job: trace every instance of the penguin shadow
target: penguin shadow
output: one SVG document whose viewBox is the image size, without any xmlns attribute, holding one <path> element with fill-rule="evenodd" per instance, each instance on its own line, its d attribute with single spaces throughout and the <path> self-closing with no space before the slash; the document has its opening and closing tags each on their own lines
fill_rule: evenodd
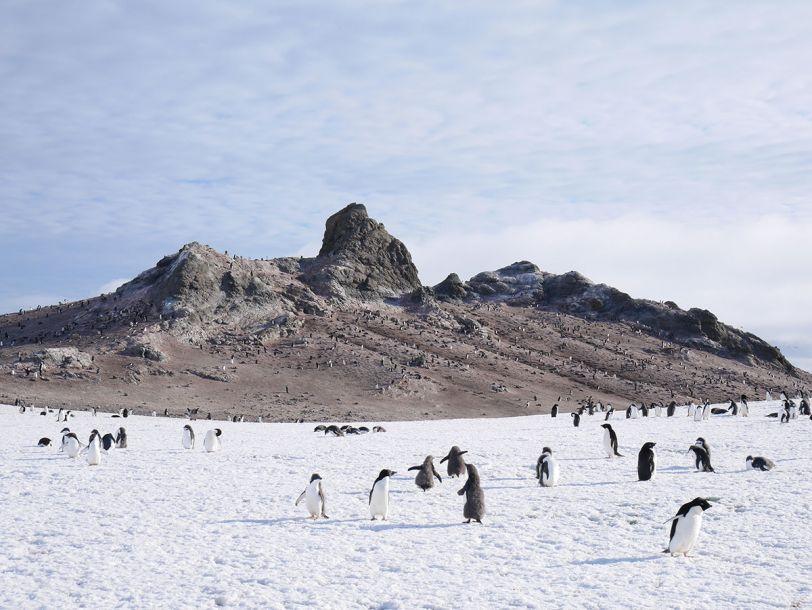
<svg viewBox="0 0 812 610">
<path fill-rule="evenodd" d="M 305 516 L 299 517 L 282 517 L 267 519 L 232 519 L 213 522 L 217 524 L 230 525 L 240 524 L 245 525 L 255 525 L 268 526 L 283 525 L 289 523 L 305 523 L 311 525 L 325 526 L 344 523 L 357 522 L 363 522 L 363 519 L 321 519 L 315 520 L 309 519 Z"/>
<path fill-rule="evenodd" d="M 370 524 L 361 528 L 361 529 L 371 531 L 404 530 L 410 530 L 443 529 L 457 527 L 466 523 L 462 522 L 458 523 L 434 524 L 400 524 L 379 522 L 375 524 L 370 523 Z"/>
<path fill-rule="evenodd" d="M 570 565 L 608 565 L 630 563 L 639 563 L 657 560 L 666 556 L 662 554 L 638 557 L 599 558 L 586 560 L 573 561 Z"/>
</svg>

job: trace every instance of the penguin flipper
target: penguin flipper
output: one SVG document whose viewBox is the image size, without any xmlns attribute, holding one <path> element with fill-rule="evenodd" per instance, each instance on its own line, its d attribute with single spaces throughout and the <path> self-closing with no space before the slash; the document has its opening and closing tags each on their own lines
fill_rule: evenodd
<svg viewBox="0 0 812 610">
<path fill-rule="evenodd" d="M 298 506 L 299 504 L 304 498 L 306 494 L 307 489 L 305 489 L 300 495 L 296 501 L 295 502 L 295 506 Z"/>
<path fill-rule="evenodd" d="M 320 482 L 318 488 L 318 492 L 321 502 L 321 513 L 324 518 L 328 518 L 326 514 L 326 501 L 324 492 L 323 487 Z"/>
<path fill-rule="evenodd" d="M 422 466 L 414 466 L 407 469 L 409 471 L 417 470 L 421 470 L 422 468 Z"/>
<path fill-rule="evenodd" d="M 440 460 L 440 463 L 442 463 L 446 462 L 449 458 L 450 453 L 449 455 L 448 455 L 444 457 Z"/>
</svg>

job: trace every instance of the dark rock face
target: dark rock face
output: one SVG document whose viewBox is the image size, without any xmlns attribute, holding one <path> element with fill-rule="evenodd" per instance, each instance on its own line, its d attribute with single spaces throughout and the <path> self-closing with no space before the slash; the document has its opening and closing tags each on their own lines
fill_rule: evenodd
<svg viewBox="0 0 812 610">
<path fill-rule="evenodd" d="M 467 298 L 470 293 L 456 273 L 451 273 L 440 283 L 433 287 L 433 290 L 438 299 L 445 300 L 459 300 Z"/>
<path fill-rule="evenodd" d="M 304 261 L 302 278 L 316 293 L 341 300 L 350 298 L 367 299 L 396 298 L 421 288 L 417 270 L 405 245 L 388 233 L 382 224 L 370 218 L 364 206 L 354 202 L 327 219 L 321 250 L 316 258 Z"/>
<path fill-rule="evenodd" d="M 635 324 L 647 333 L 689 346 L 709 350 L 739 359 L 748 360 L 755 358 L 791 371 L 793 367 L 777 349 L 754 335 L 740 331 L 722 323 L 709 311 L 700 309 L 682 310 L 672 300 L 664 303 L 634 298 L 618 289 L 602 284 L 596 284 L 575 271 L 557 275 L 542 272 L 532 263 L 522 261 L 492 272 L 481 272 L 462 285 L 458 292 L 466 291 L 466 296 L 461 298 L 498 301 L 514 306 L 535 306 L 604 321 L 620 321 Z"/>
</svg>

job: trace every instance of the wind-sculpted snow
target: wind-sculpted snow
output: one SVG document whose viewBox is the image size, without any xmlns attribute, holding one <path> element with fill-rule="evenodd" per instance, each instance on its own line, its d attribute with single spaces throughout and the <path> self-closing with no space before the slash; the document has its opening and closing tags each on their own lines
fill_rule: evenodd
<svg viewBox="0 0 812 610">
<path fill-rule="evenodd" d="M 196 449 L 181 449 L 183 420 L 133 416 L 123 420 L 80 413 L 66 424 L 56 422 L 56 415 L 20 414 L 12 407 L 0 407 L 0 608 L 147 607 L 377 608 L 636 607 L 803 607 L 811 602 L 812 540 L 808 520 L 812 503 L 812 422 L 807 417 L 784 424 L 764 415 L 778 410 L 778 403 L 752 405 L 750 417 L 715 416 L 695 423 L 682 407 L 674 418 L 612 419 L 624 458 L 606 459 L 602 449 L 603 414 L 585 415 L 576 430 L 569 416 L 386 423 L 386 433 L 339 437 L 313 433 L 314 424 L 265 424 L 194 421 Z M 453 444 L 468 452 L 464 459 L 479 468 L 487 511 L 483 524 L 462 525 L 464 499 L 457 495 L 465 480 L 447 478 L 444 464 L 437 465 L 443 481 L 424 494 L 405 469 L 430 455 L 444 456 Z M 712 498 L 697 545 L 688 559 L 661 554 L 668 541 L 668 520 L 682 504 L 698 496 Z M 85 443 L 93 427 L 104 434 L 126 426 L 129 448 L 103 454 L 99 467 L 58 453 L 60 429 L 67 424 Z M 382 467 L 393 469 L 390 521 L 370 521 L 367 506 L 369 488 Z M 306 509 L 293 505 L 315 471 L 325 479 L 327 520 L 309 521 Z M 539 488 L 533 469 L 543 446 L 551 447 L 562 471 L 558 487 Z M 645 441 L 656 441 L 658 472 L 654 481 L 637 482 L 636 455 Z M 715 473 L 697 473 L 686 450 L 698 435 L 709 441 Z M 745 457 L 750 454 L 768 457 L 778 464 L 772 472 L 745 470 Z M 205 454 L 201 444 L 207 430 L 222 428 L 222 451 Z M 35 447 L 43 435 L 55 441 L 51 448 Z"/>
</svg>

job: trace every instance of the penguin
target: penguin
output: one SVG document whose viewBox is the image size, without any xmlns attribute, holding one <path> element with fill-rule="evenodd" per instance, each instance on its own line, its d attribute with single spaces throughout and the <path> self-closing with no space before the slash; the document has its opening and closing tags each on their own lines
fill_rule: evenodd
<svg viewBox="0 0 812 610">
<path fill-rule="evenodd" d="M 370 432 L 369 428 L 365 426 L 361 426 L 357 428 L 358 434 L 366 434 Z"/>
<path fill-rule="evenodd" d="M 749 417 L 749 406 L 746 394 L 745 396 L 743 393 L 740 397 L 740 409 L 742 417 Z"/>
<path fill-rule="evenodd" d="M 655 412 L 655 416 L 657 417 L 661 417 L 662 413 L 663 406 L 662 403 L 655 403 L 654 406 Z"/>
<path fill-rule="evenodd" d="M 600 426 L 604 428 L 603 445 L 609 459 L 615 456 L 623 457 L 618 451 L 618 441 L 617 436 L 610 424 L 605 423 Z"/>
<path fill-rule="evenodd" d="M 710 460 L 711 454 L 711 448 L 708 442 L 702 437 L 698 437 L 694 444 L 698 446 L 703 448 L 707 454 Z"/>
<path fill-rule="evenodd" d="M 711 408 L 710 410 L 712 414 L 717 415 L 721 415 L 726 414 L 729 412 L 729 408 L 726 409 L 722 408 Z M 704 417 L 704 412 L 703 414 L 703 419 Z M 707 411 L 707 406 L 706 409 Z"/>
<path fill-rule="evenodd" d="M 384 520 L 388 520 L 389 508 L 389 493 L 390 477 L 397 472 L 386 469 L 381 470 L 372 487 L 369 493 L 369 504 L 371 519 L 375 520 L 380 517 Z"/>
<path fill-rule="evenodd" d="M 672 523 L 670 532 L 669 545 L 663 552 L 669 553 L 673 556 L 682 555 L 686 557 L 693 548 L 698 537 L 701 526 L 703 513 L 711 507 L 706 499 L 698 497 L 693 500 L 681 506 L 674 517 L 670 519 Z"/>
<path fill-rule="evenodd" d="M 447 475 L 452 478 L 461 476 L 462 474 L 466 472 L 466 466 L 462 455 L 468 452 L 467 451 L 463 451 L 457 446 L 452 446 L 452 447 L 448 454 L 441 459 L 440 463 L 448 461 L 447 470 Z"/>
<path fill-rule="evenodd" d="M 323 431 L 327 428 L 326 427 L 325 425 L 318 425 L 314 428 L 313 432 L 325 432 Z"/>
<path fill-rule="evenodd" d="M 195 435 L 193 430 L 191 426 L 187 424 L 183 427 L 182 441 L 182 445 L 184 449 L 194 449 L 195 443 Z"/>
<path fill-rule="evenodd" d="M 808 416 L 812 414 L 808 400 L 804 397 L 801 401 L 800 406 L 800 415 L 804 416 Z"/>
<path fill-rule="evenodd" d="M 632 405 L 630 405 L 626 410 L 626 419 L 630 419 L 631 417 L 631 411 Z"/>
<path fill-rule="evenodd" d="M 480 479 L 477 468 L 472 464 L 466 464 L 468 477 L 464 486 L 458 491 L 458 495 L 466 494 L 466 501 L 464 507 L 464 518 L 468 520 L 465 522 L 470 524 L 472 519 L 481 524 L 485 513 L 484 493 L 480 484 Z"/>
<path fill-rule="evenodd" d="M 688 450 L 689 452 L 693 451 L 695 456 L 695 465 L 697 470 L 704 472 L 715 472 L 711 464 L 709 455 L 703 447 L 696 445 L 691 445 Z"/>
<path fill-rule="evenodd" d="M 648 417 L 649 413 L 649 409 L 643 402 L 640 407 L 640 414 L 644 417 Z"/>
<path fill-rule="evenodd" d="M 736 416 L 738 415 L 738 407 L 737 403 L 733 400 L 730 401 L 730 407 L 729 405 L 728 411 L 731 415 Z"/>
<path fill-rule="evenodd" d="M 641 481 L 646 481 L 654 479 L 656 474 L 656 454 L 654 450 L 655 442 L 646 442 L 642 447 L 638 455 L 638 464 L 637 468 L 638 472 L 638 479 Z"/>
<path fill-rule="evenodd" d="M 24 414 L 26 411 L 26 407 L 21 405 L 18 409 L 18 411 L 20 414 Z"/>
<path fill-rule="evenodd" d="M 605 419 L 605 421 L 609 421 L 613 416 L 614 410 L 614 408 L 610 406 L 609 407 L 606 412 Z"/>
<path fill-rule="evenodd" d="M 93 429 L 90 434 L 89 438 L 88 445 L 97 437 L 101 440 L 101 436 L 98 430 L 94 429 Z"/>
<path fill-rule="evenodd" d="M 755 457 L 751 456 L 747 456 L 746 460 L 746 464 L 748 468 L 755 470 L 767 471 L 771 470 L 775 467 L 775 463 L 770 459 L 758 456 Z"/>
<path fill-rule="evenodd" d="M 112 434 L 108 433 L 101 438 L 101 444 L 104 451 L 108 451 L 115 446 L 115 438 Z"/>
<path fill-rule="evenodd" d="M 37 444 L 38 447 L 47 447 L 51 445 L 51 439 L 47 438 L 48 437 L 44 437 L 40 439 L 39 440 Z"/>
<path fill-rule="evenodd" d="M 374 426 L 372 430 L 375 433 L 382 433 L 386 432 L 386 430 L 383 426 L 377 425 L 378 426 Z"/>
<path fill-rule="evenodd" d="M 127 449 L 127 436 L 126 431 L 124 427 L 119 427 L 115 440 L 115 444 L 116 448 L 121 449 Z"/>
<path fill-rule="evenodd" d="M 702 419 L 707 421 L 709 418 L 710 414 L 712 410 L 709 403 L 706 402 L 703 409 L 702 415 Z"/>
<path fill-rule="evenodd" d="M 667 409 L 667 417 L 672 417 L 675 415 L 676 407 L 676 402 L 672 400 Z"/>
<path fill-rule="evenodd" d="M 306 507 L 310 515 L 310 519 L 318 519 L 319 517 L 328 518 L 325 511 L 325 494 L 322 479 L 318 473 L 314 473 L 311 477 L 309 484 L 295 502 L 296 507 L 304 498 Z"/>
<path fill-rule="evenodd" d="M 629 408 L 630 410 L 630 415 L 631 419 L 637 419 L 639 416 L 639 409 L 636 404 L 632 403 Z"/>
<path fill-rule="evenodd" d="M 768 391 L 766 391 L 765 394 L 765 401 L 772 401 L 773 399 L 771 393 Z"/>
<path fill-rule="evenodd" d="M 221 429 L 217 428 L 215 429 L 209 430 L 204 438 L 204 448 L 206 452 L 215 452 L 221 449 L 220 437 L 222 433 Z"/>
<path fill-rule="evenodd" d="M 86 457 L 88 465 L 100 465 L 101 459 L 100 438 L 97 433 L 97 435 L 93 436 L 88 446 L 87 456 Z"/>
<path fill-rule="evenodd" d="M 552 454 L 552 450 L 548 447 L 544 447 L 537 465 L 537 477 L 539 480 L 539 485 L 543 487 L 552 487 L 556 485 L 559 479 L 560 473 L 558 465 Z"/>
<path fill-rule="evenodd" d="M 556 418 L 558 413 L 558 405 L 556 402 L 551 409 L 551 413 L 550 414 L 551 418 Z"/>
<path fill-rule="evenodd" d="M 345 435 L 344 430 L 335 425 L 331 425 L 326 427 L 324 431 L 324 435 L 343 436 Z"/>
<path fill-rule="evenodd" d="M 429 455 L 425 459 L 422 465 L 414 466 L 407 469 L 410 471 L 417 470 L 418 472 L 415 478 L 415 484 L 425 492 L 426 491 L 434 486 L 433 480 L 435 476 L 442 483 L 442 479 L 434 467 L 433 460 L 433 456 Z"/>
<path fill-rule="evenodd" d="M 573 423 L 574 427 L 579 427 L 580 421 L 580 416 L 577 412 L 572 412 L 571 415 L 573 419 Z"/>
<path fill-rule="evenodd" d="M 697 405 L 694 409 L 693 418 L 695 422 L 697 422 L 702 421 L 703 417 L 704 411 L 703 407 Z"/>
</svg>

